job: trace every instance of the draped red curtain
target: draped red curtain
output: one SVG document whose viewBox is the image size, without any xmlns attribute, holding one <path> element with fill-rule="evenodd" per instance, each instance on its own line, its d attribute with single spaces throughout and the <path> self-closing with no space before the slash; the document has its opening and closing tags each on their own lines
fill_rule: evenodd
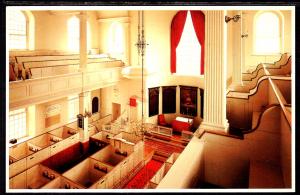
<svg viewBox="0 0 300 195">
<path fill-rule="evenodd" d="M 187 15 L 187 11 L 179 11 L 174 17 L 171 24 L 171 73 L 176 73 L 176 49 L 180 41 L 180 40 L 183 30 Z"/>
<path fill-rule="evenodd" d="M 203 12 L 201 11 L 189 11 L 191 12 L 191 16 L 193 24 L 197 38 L 201 46 L 201 53 L 200 70 L 200 74 L 204 74 L 204 61 L 205 41 L 205 16 Z"/>
</svg>

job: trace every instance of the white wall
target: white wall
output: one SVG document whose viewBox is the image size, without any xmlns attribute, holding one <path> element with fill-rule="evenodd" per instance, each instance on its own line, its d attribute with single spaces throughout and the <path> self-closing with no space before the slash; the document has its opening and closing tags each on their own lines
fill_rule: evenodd
<svg viewBox="0 0 300 195">
<path fill-rule="evenodd" d="M 35 25 L 35 50 L 57 50 L 68 51 L 68 37 L 67 22 L 69 18 L 73 16 L 69 14 L 64 15 L 62 14 L 57 15 L 49 13 L 48 11 L 32 11 L 33 15 L 34 15 L 36 24 Z M 96 13 L 93 11 L 88 11 L 88 21 L 90 22 L 91 30 L 91 37 L 90 42 L 91 48 L 99 48 L 99 44 L 98 37 L 99 31 L 96 19 L 97 19 Z"/>
<path fill-rule="evenodd" d="M 62 98 L 57 100 L 47 102 L 47 103 L 38 104 L 36 105 L 35 122 L 35 136 L 56 128 L 66 124 L 68 123 L 68 101 L 67 96 L 66 98 Z M 46 110 L 49 106 L 53 106 L 51 105 L 59 105 L 61 109 L 60 110 L 60 122 L 46 128 L 45 125 L 46 114 Z"/>
</svg>

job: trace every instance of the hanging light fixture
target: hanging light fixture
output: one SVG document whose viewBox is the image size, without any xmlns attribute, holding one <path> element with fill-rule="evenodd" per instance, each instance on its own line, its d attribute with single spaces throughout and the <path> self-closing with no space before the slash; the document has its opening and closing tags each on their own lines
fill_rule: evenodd
<svg viewBox="0 0 300 195">
<path fill-rule="evenodd" d="M 142 91 L 141 89 L 142 97 L 142 118 L 141 123 L 142 123 L 141 127 L 141 131 L 144 132 L 144 108 L 143 110 L 144 104 L 143 106 L 144 100 L 144 59 L 146 46 L 148 45 L 146 42 L 145 38 L 144 23 L 144 11 L 138 11 L 138 40 L 136 44 L 138 51 L 138 64 L 141 65 L 142 73 Z"/>
</svg>

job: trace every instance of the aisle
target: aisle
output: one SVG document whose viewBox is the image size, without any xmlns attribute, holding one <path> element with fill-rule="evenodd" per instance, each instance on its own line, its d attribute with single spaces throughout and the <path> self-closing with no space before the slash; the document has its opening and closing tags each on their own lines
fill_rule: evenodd
<svg viewBox="0 0 300 195">
<path fill-rule="evenodd" d="M 151 159 L 133 178 L 126 184 L 124 188 L 127 189 L 143 189 L 146 185 L 148 181 L 152 178 L 162 165 L 162 162 Z"/>
</svg>

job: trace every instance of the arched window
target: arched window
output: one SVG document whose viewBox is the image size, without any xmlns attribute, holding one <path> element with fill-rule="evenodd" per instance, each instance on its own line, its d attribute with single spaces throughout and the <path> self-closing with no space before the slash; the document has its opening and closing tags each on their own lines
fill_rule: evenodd
<svg viewBox="0 0 300 195">
<path fill-rule="evenodd" d="M 92 114 L 95 113 L 97 113 L 99 109 L 99 101 L 98 97 L 94 97 L 92 100 Z"/>
<path fill-rule="evenodd" d="M 23 12 L 19 10 L 10 10 L 8 11 L 7 12 L 7 26 L 9 43 L 8 48 L 11 49 L 27 49 L 27 31 L 26 18 Z"/>
<path fill-rule="evenodd" d="M 204 74 L 204 51 L 205 29 L 205 17 L 202 11 L 179 11 L 174 17 L 172 21 L 171 28 L 171 73 L 175 73 L 183 75 L 197 75 Z"/>
<path fill-rule="evenodd" d="M 263 12 L 258 14 L 254 20 L 255 24 L 255 28 L 254 52 L 257 54 L 276 54 L 280 53 L 281 47 L 281 40 L 280 23 L 280 19 L 277 14 L 273 12 L 267 11 L 268 12 Z"/>
<path fill-rule="evenodd" d="M 79 18 L 75 16 L 72 16 L 68 21 L 68 25 L 67 23 L 68 29 L 68 49 L 71 51 L 75 51 L 79 52 L 79 48 L 80 34 L 80 27 Z"/>
<path fill-rule="evenodd" d="M 110 27 L 109 34 L 110 32 L 108 47 L 109 45 L 108 49 L 111 56 L 117 58 L 123 58 L 125 48 L 124 45 L 124 30 L 121 23 L 117 22 L 113 22 Z"/>
</svg>

